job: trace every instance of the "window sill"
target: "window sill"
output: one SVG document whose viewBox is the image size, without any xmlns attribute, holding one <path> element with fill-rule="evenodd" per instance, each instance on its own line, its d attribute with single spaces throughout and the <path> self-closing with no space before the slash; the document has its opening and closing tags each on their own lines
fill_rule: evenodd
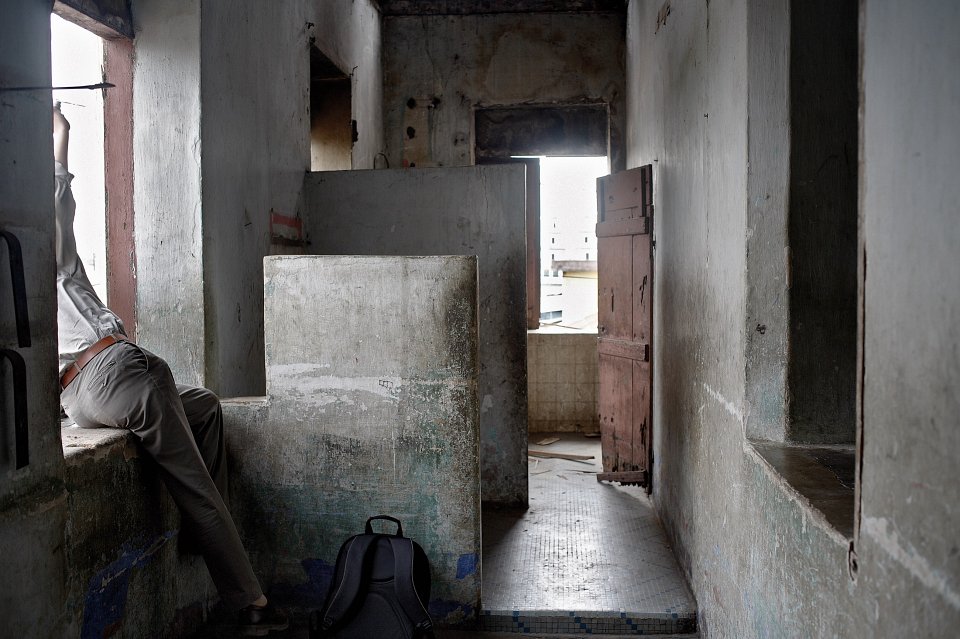
<svg viewBox="0 0 960 639">
<path fill-rule="evenodd" d="M 750 444 L 753 449 L 787 485 L 822 515 L 831 528 L 847 539 L 853 538 L 855 509 L 855 450 L 853 445 L 800 445 L 775 442 L 751 440 Z"/>
</svg>

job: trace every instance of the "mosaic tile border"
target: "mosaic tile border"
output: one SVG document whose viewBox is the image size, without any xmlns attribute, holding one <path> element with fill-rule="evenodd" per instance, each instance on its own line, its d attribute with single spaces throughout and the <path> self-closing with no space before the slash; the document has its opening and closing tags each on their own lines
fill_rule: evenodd
<svg viewBox="0 0 960 639">
<path fill-rule="evenodd" d="M 485 631 L 494 631 L 516 633 L 594 634 L 643 635 L 694 633 L 696 629 L 696 615 L 688 613 L 682 616 L 678 613 L 669 611 L 662 613 L 639 613 L 590 611 L 584 612 L 564 611 L 503 611 L 483 610 L 480 619 L 480 628 Z"/>
</svg>

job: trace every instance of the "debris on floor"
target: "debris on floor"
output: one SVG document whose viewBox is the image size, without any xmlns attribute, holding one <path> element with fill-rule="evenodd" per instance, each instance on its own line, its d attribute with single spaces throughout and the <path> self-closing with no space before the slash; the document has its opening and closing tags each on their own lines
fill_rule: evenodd
<svg viewBox="0 0 960 639">
<path fill-rule="evenodd" d="M 644 488 L 596 482 L 596 474 L 602 471 L 599 440 L 572 433 L 557 433 L 563 440 L 550 446 L 551 451 L 595 458 L 591 460 L 532 458 L 529 464 L 529 508 L 483 511 L 483 594 L 479 628 L 488 632 L 591 636 L 663 635 L 696 632 L 696 605 Z"/>
<path fill-rule="evenodd" d="M 528 455 L 533 457 L 552 458 L 579 461 L 584 461 L 591 460 L 595 458 L 593 455 L 585 455 L 579 454 L 544 451 L 529 449 L 528 451 Z"/>
</svg>

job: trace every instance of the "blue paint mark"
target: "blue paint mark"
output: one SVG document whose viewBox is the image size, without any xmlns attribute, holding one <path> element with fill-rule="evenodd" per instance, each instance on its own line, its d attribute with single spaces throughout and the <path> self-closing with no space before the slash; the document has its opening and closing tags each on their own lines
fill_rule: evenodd
<svg viewBox="0 0 960 639">
<path fill-rule="evenodd" d="M 140 544 L 129 541 L 122 545 L 119 557 L 98 572 L 90 579 L 84 599 L 83 625 L 81 631 L 81 639 L 99 639 L 114 634 L 122 623 L 127 599 L 130 578 L 134 569 L 147 565 L 157 552 L 178 532 L 174 530 L 165 532 L 146 545 L 143 538 L 138 539 Z"/>
<path fill-rule="evenodd" d="M 474 553 L 461 554 L 457 562 L 457 579 L 463 579 L 468 576 L 475 574 L 478 560 L 478 555 Z"/>
<path fill-rule="evenodd" d="M 473 606 L 467 604 L 449 600 L 434 599 L 429 603 L 428 610 L 432 618 L 435 623 L 442 623 L 453 615 L 455 617 L 448 621 L 455 622 L 464 619 L 468 619 L 472 617 L 474 612 Z"/>
</svg>

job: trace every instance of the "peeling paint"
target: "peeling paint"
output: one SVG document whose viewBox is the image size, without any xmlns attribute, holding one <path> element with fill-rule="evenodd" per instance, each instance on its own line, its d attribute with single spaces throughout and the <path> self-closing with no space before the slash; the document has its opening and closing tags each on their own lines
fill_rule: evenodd
<svg viewBox="0 0 960 639">
<path fill-rule="evenodd" d="M 406 535 L 420 543 L 430 559 L 434 597 L 451 603 L 452 616 L 467 614 L 460 602 L 479 601 L 480 504 L 479 449 L 477 263 L 474 257 L 303 256 L 266 259 L 265 328 L 269 398 L 267 411 L 233 404 L 225 414 L 228 448 L 236 461 L 231 479 L 234 513 L 256 566 L 279 597 L 297 607 L 317 607 L 323 599 L 341 543 L 361 531 L 368 516 L 387 514 L 400 518 Z M 283 337 L 319 325 L 338 329 L 293 342 Z M 383 309 L 394 311 L 385 322 Z"/>
<path fill-rule="evenodd" d="M 123 624 L 126 609 L 129 583 L 134 570 L 150 563 L 158 551 L 175 535 L 177 531 L 167 531 L 144 546 L 142 541 L 129 541 L 122 545 L 119 557 L 98 572 L 90 579 L 84 600 L 83 623 L 81 631 L 81 639 L 101 639 L 115 634 Z"/>
<path fill-rule="evenodd" d="M 462 579 L 475 573 L 477 568 L 479 557 L 477 553 L 467 553 L 459 556 L 457 563 L 457 579 Z"/>
<path fill-rule="evenodd" d="M 447 625 L 454 625 L 470 619 L 474 617 L 476 610 L 475 606 L 465 603 L 450 600 L 434 599 L 429 602 L 428 610 L 435 623 Z"/>
</svg>

